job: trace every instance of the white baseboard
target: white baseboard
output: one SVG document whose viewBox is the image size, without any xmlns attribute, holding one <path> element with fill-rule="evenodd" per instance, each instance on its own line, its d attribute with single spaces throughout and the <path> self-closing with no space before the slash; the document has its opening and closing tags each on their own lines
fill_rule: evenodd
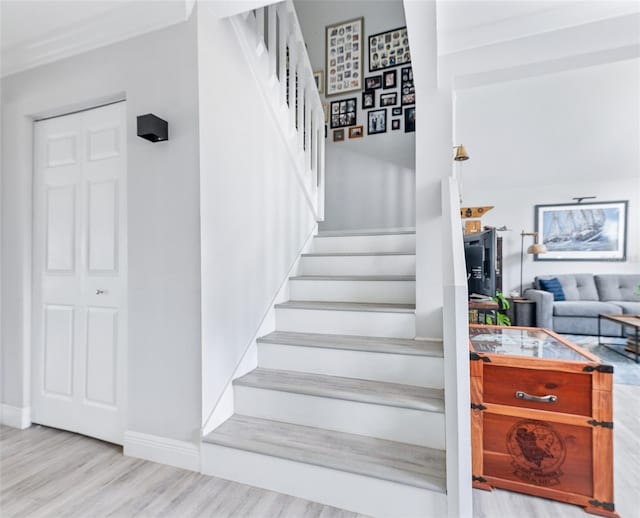
<svg viewBox="0 0 640 518">
<path fill-rule="evenodd" d="M 124 437 L 124 444 L 123 453 L 128 456 L 135 457 L 180 468 L 198 472 L 200 471 L 200 449 L 198 444 L 153 435 L 130 431 L 126 431 Z"/>
<path fill-rule="evenodd" d="M 25 429 L 31 426 L 30 407 L 17 407 L 5 404 L 0 405 L 0 424 L 11 427 L 21 429 Z"/>
</svg>

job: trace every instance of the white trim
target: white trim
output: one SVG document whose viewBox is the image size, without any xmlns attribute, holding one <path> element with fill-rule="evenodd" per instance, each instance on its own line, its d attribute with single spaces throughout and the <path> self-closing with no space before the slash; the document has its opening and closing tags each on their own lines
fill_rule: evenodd
<svg viewBox="0 0 640 518">
<path fill-rule="evenodd" d="M 0 424 L 11 427 L 21 429 L 25 429 L 31 426 L 31 407 L 17 407 L 3 403 L 0 407 Z"/>
<path fill-rule="evenodd" d="M 124 437 L 123 454 L 127 456 L 135 457 L 180 468 L 198 472 L 200 471 L 200 448 L 199 444 L 131 431 L 126 431 Z"/>
</svg>

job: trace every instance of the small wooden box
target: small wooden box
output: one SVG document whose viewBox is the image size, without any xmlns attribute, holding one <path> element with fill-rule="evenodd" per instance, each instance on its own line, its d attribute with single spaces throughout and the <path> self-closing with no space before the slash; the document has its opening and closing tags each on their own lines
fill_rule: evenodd
<svg viewBox="0 0 640 518">
<path fill-rule="evenodd" d="M 617 518 L 613 501 L 613 466 L 612 367 L 601 363 L 597 357 L 568 342 L 551 331 L 535 328 L 470 325 L 472 456 L 473 486 L 482 489 L 501 488 L 580 505 L 589 513 Z"/>
</svg>

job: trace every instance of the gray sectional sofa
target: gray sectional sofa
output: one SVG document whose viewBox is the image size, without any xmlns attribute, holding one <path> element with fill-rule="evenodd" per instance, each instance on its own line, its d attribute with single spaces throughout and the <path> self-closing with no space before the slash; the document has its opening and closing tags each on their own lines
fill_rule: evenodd
<svg viewBox="0 0 640 518">
<path fill-rule="evenodd" d="M 640 297 L 637 292 L 640 281 L 640 274 L 561 274 L 535 277 L 534 289 L 525 290 L 525 297 L 536 302 L 537 326 L 550 329 L 560 333 L 591 335 L 598 335 L 598 313 L 619 314 L 631 314 L 640 315 Z M 550 279 L 557 277 L 564 291 L 566 301 L 556 301 L 550 292 L 540 290 L 539 279 Z M 602 320 L 602 334 L 606 336 L 621 336 L 622 332 L 621 326 L 609 321 Z"/>
</svg>

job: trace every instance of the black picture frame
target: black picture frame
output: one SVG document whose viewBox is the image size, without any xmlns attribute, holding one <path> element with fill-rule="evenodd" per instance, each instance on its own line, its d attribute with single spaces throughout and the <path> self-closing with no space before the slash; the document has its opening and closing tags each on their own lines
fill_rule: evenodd
<svg viewBox="0 0 640 518">
<path fill-rule="evenodd" d="M 392 130 L 399 130 L 400 128 L 400 119 L 392 119 Z"/>
<path fill-rule="evenodd" d="M 393 106 L 397 104 L 397 98 L 398 100 L 397 92 L 392 92 L 388 93 L 382 93 L 380 96 L 380 107 L 386 107 Z"/>
<path fill-rule="evenodd" d="M 383 73 L 383 89 L 389 89 L 397 87 L 397 72 L 394 68 L 394 70 L 390 70 Z"/>
<path fill-rule="evenodd" d="M 413 79 L 413 74 L 412 67 L 410 66 L 408 67 L 403 67 L 400 74 L 401 80 L 400 82 L 401 86 L 400 90 L 401 94 L 401 105 L 410 105 L 415 104 L 415 87 Z"/>
<path fill-rule="evenodd" d="M 387 110 L 385 107 L 384 109 L 374 110 L 369 111 L 368 114 L 367 135 L 371 135 L 378 134 L 387 132 Z"/>
<path fill-rule="evenodd" d="M 379 75 L 375 76 L 370 76 L 365 78 L 365 85 L 364 83 L 365 90 L 372 90 L 377 89 L 382 87 L 382 75 Z"/>
<path fill-rule="evenodd" d="M 332 101 L 330 107 L 330 125 L 331 129 L 347 127 L 357 124 L 357 97 L 343 99 L 336 101 Z"/>
<path fill-rule="evenodd" d="M 365 90 L 362 94 L 362 109 L 367 109 L 376 107 L 375 106 L 375 91 L 371 90 Z"/>
<path fill-rule="evenodd" d="M 534 261 L 626 261 L 627 238 L 628 200 L 615 201 L 535 205 L 535 230 L 538 234 L 538 242 L 547 246 L 547 253 L 534 255 Z"/>
<path fill-rule="evenodd" d="M 415 107 L 409 107 L 404 109 L 404 129 L 405 133 L 415 132 L 415 116 L 416 118 L 415 111 L 416 111 Z"/>
<path fill-rule="evenodd" d="M 345 130 L 346 129 L 342 128 L 341 129 L 337 129 L 333 131 L 333 142 L 341 142 L 345 140 Z"/>
<path fill-rule="evenodd" d="M 411 61 L 407 29 L 405 26 L 369 36 L 368 42 L 369 70 L 371 72 L 410 63 Z"/>
<path fill-rule="evenodd" d="M 403 110 L 402 107 L 394 107 L 392 110 L 392 115 L 395 116 L 400 116 L 403 114 Z"/>
</svg>

